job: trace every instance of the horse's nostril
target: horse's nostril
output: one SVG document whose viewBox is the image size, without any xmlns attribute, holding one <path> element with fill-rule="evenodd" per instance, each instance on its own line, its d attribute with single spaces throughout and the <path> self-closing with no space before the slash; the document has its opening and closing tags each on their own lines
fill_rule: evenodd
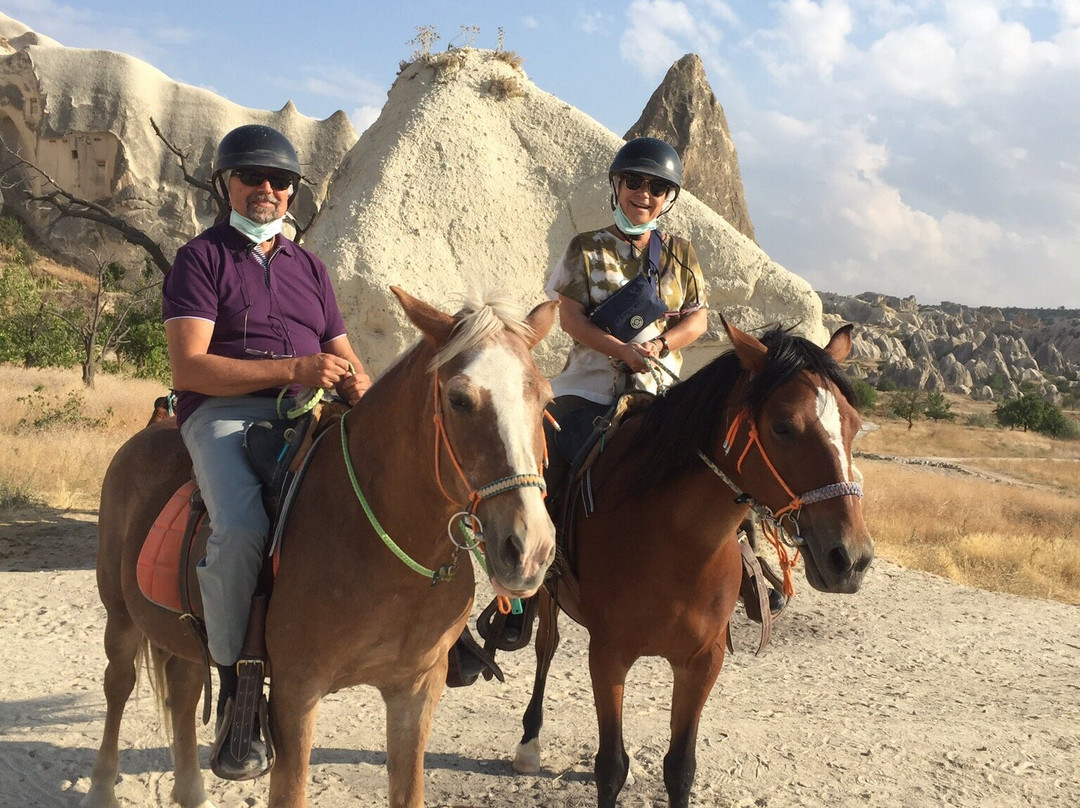
<svg viewBox="0 0 1080 808">
<path fill-rule="evenodd" d="M 522 563 L 524 547 L 524 543 L 520 536 L 515 533 L 512 533 L 505 538 L 501 555 L 506 566 L 510 569 L 515 569 Z"/>
<path fill-rule="evenodd" d="M 845 574 L 851 571 L 853 564 L 850 556 L 846 548 L 842 546 L 838 546 L 829 552 L 828 557 L 829 562 L 833 570 L 838 574 Z"/>
</svg>

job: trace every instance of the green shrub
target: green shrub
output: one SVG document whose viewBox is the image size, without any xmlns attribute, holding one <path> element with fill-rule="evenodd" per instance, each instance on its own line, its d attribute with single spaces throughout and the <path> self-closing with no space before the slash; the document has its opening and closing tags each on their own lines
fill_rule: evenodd
<svg viewBox="0 0 1080 808">
<path fill-rule="evenodd" d="M 1034 431 L 1054 437 L 1065 438 L 1072 438 L 1077 436 L 1078 429 L 1075 423 L 1065 415 L 1061 409 L 1052 403 L 1043 400 L 1033 393 L 1028 393 L 1017 399 L 1006 402 L 997 406 L 993 412 L 1001 425 L 1013 428 L 1019 427 L 1024 431 Z"/>
<path fill-rule="evenodd" d="M 885 377 L 881 377 L 876 385 L 876 389 L 881 392 L 893 392 L 899 389 L 897 384 L 892 379 Z"/>
<path fill-rule="evenodd" d="M 988 413 L 972 413 L 965 416 L 963 421 L 964 425 L 972 427 L 985 428 L 989 428 L 995 425 L 995 422 Z"/>
<path fill-rule="evenodd" d="M 933 420 L 938 421 L 944 420 L 951 421 L 955 420 L 956 414 L 951 412 L 951 405 L 945 398 L 944 394 L 934 391 L 927 394 L 925 402 L 924 413 L 927 417 Z"/>
<path fill-rule="evenodd" d="M 855 392 L 857 409 L 861 411 L 870 411 L 876 409 L 878 398 L 878 391 L 865 380 L 860 378 L 856 378 L 851 380 L 854 391 Z"/>
<path fill-rule="evenodd" d="M 19 403 L 24 403 L 33 411 L 33 415 L 21 418 L 13 430 L 18 434 L 46 430 L 61 427 L 68 427 L 98 429 L 106 427 L 112 414 L 112 408 L 108 409 L 103 418 L 92 418 L 83 414 L 84 402 L 82 395 L 76 391 L 69 392 L 66 400 L 56 396 L 49 400 L 45 399 L 43 386 L 39 385 L 27 395 L 16 399 Z"/>
</svg>

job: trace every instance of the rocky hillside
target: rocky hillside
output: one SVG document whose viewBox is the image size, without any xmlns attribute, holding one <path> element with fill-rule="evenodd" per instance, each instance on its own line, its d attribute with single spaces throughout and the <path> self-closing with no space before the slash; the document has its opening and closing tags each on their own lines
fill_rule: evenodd
<svg viewBox="0 0 1080 808">
<path fill-rule="evenodd" d="M 920 305 L 914 297 L 900 298 L 866 292 L 853 297 L 821 292 L 825 321 L 831 330 L 846 322 L 857 324 L 850 371 L 874 385 L 885 379 L 899 386 L 967 395 L 984 400 L 1002 400 L 1019 396 L 1022 387 L 1034 389 L 1045 399 L 1060 405 L 1066 393 L 1077 391 L 1080 366 L 1080 312 L 1063 310 L 1035 310 L 970 307 L 945 301 L 936 306 Z"/>
</svg>

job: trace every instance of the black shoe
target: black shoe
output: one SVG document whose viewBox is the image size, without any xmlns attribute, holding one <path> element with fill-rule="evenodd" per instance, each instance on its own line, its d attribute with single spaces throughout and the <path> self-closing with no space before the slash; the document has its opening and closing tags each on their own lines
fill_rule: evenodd
<svg viewBox="0 0 1080 808">
<path fill-rule="evenodd" d="M 778 590 L 770 588 L 768 597 L 770 613 L 774 616 L 778 615 L 786 606 L 787 600 L 783 594 Z"/>
<path fill-rule="evenodd" d="M 267 772 L 270 768 L 266 745 L 262 738 L 259 718 L 255 717 L 251 727 L 240 727 L 234 720 L 234 701 L 230 698 L 227 703 L 223 715 L 219 717 L 216 733 L 216 740 L 211 755 L 211 767 L 215 775 L 224 779 L 239 781 L 253 779 Z"/>
</svg>

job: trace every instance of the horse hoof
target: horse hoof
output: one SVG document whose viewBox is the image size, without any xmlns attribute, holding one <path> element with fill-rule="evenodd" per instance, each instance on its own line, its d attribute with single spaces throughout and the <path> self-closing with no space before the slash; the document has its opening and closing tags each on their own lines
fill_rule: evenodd
<svg viewBox="0 0 1080 808">
<path fill-rule="evenodd" d="M 541 745 L 537 737 L 527 743 L 518 745 L 512 764 L 515 771 L 521 774 L 538 774 L 541 770 Z"/>
</svg>

